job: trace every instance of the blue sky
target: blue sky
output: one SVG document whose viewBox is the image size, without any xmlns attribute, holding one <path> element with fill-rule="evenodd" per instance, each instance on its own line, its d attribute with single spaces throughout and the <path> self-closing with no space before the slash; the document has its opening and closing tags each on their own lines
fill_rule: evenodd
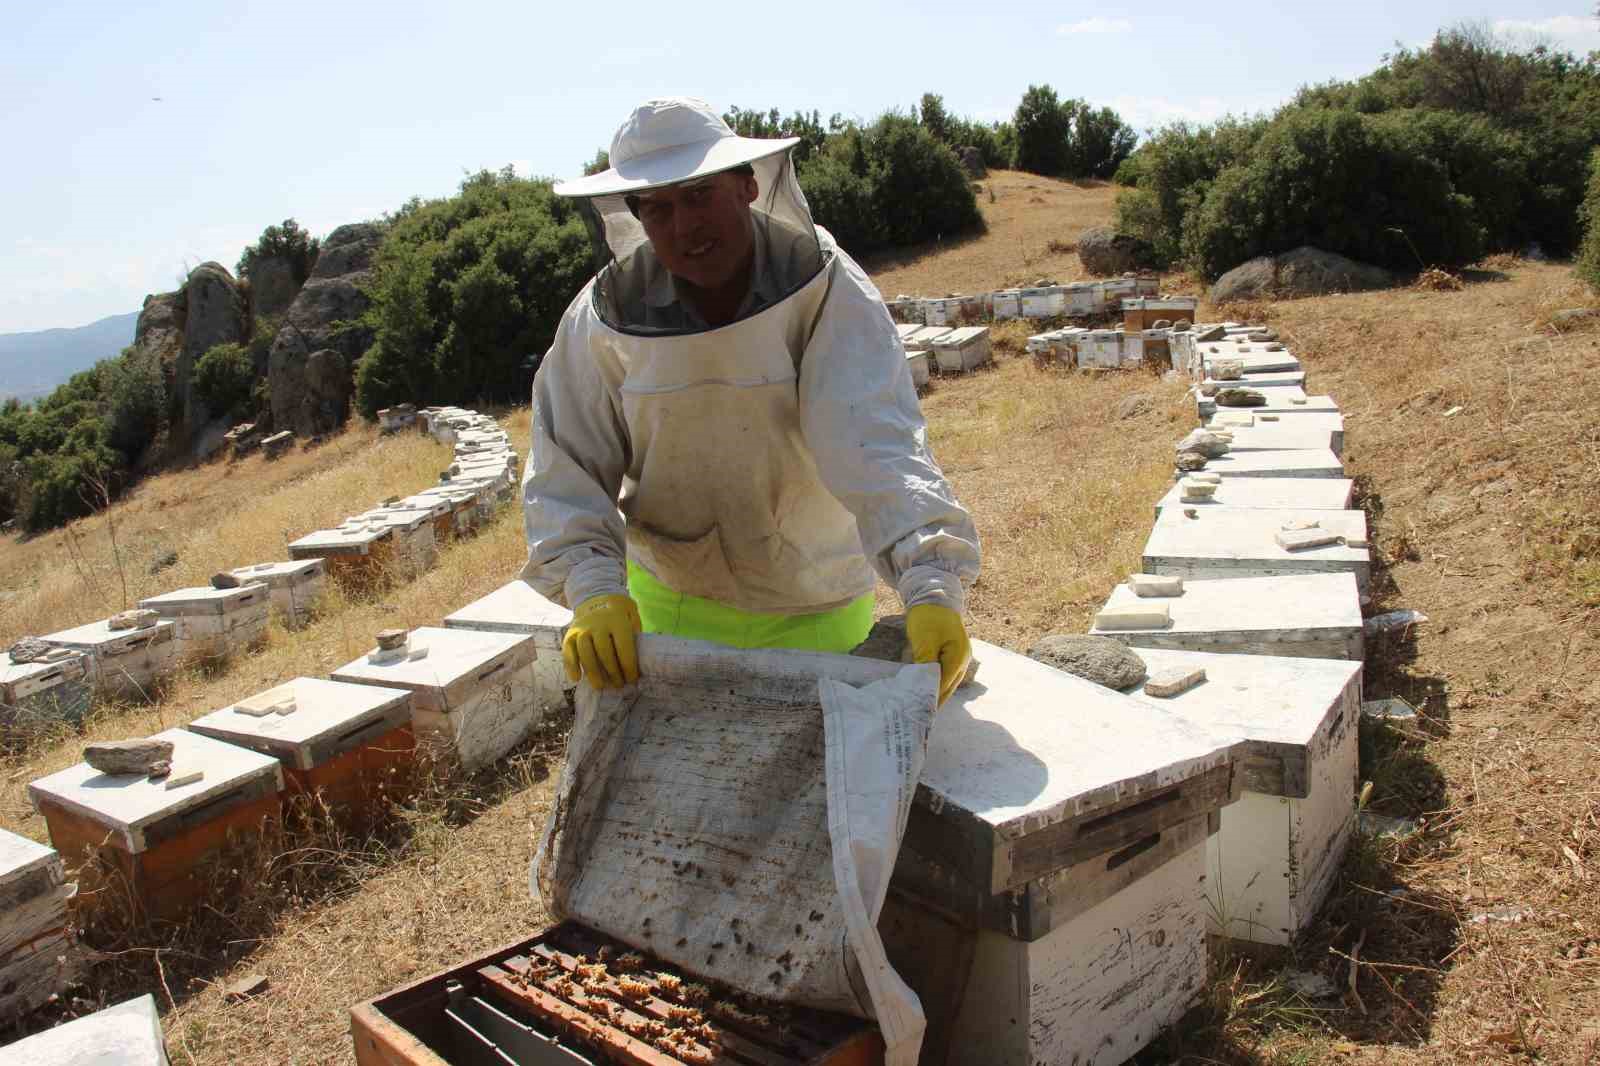
<svg viewBox="0 0 1600 1066">
<path fill-rule="evenodd" d="M 344 222 L 379 216 L 413 196 L 449 195 L 466 171 L 512 164 L 524 175 L 574 174 L 636 103 L 653 95 L 689 93 L 724 106 L 801 108 L 866 117 L 937 91 L 956 114 L 1006 118 L 1030 82 L 1117 108 L 1135 127 L 1272 108 L 1304 84 L 1368 72 L 1396 42 L 1423 43 L 1441 26 L 1481 18 L 1583 53 L 1600 45 L 1590 0 L 1501 0 L 1491 9 L 1426 0 L 1403 4 L 1357 0 L 1334 5 L 1224 4 L 1202 23 L 1197 5 L 1153 2 L 1119 11 L 1085 3 L 934 2 L 902 7 L 859 2 L 646 4 L 257 2 L 128 4 L 65 2 L 11 6 L 0 45 L 8 165 L 0 168 L 0 333 L 73 325 L 138 308 L 146 293 L 172 289 L 188 267 L 212 258 L 230 266 L 267 224 L 292 216 L 319 235 Z"/>
</svg>

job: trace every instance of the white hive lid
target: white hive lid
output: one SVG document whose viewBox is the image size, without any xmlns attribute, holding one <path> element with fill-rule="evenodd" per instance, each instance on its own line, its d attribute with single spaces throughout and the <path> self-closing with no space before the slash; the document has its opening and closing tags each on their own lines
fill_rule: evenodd
<svg viewBox="0 0 1600 1066">
<path fill-rule="evenodd" d="M 369 545 L 392 534 L 392 529 L 371 530 L 364 527 L 360 529 L 335 529 L 314 531 L 290 543 L 289 548 L 309 549 L 361 547 Z"/>
<path fill-rule="evenodd" d="M 1159 502 L 1158 507 L 1164 511 L 1170 507 L 1186 507 L 1205 508 L 1226 507 L 1281 510 L 1302 508 L 1314 510 L 1347 510 L 1352 499 L 1353 481 L 1341 478 L 1272 478 L 1223 476 L 1214 496 L 1198 503 L 1182 501 L 1182 486 L 1175 484 Z"/>
<path fill-rule="evenodd" d="M 533 657 L 533 638 L 529 635 L 466 629 L 419 627 L 409 634 L 409 643 L 413 653 L 425 649 L 426 655 L 385 663 L 373 663 L 370 652 L 342 666 L 331 675 L 334 680 L 345 680 L 417 690 L 443 690 L 460 681 L 475 679 L 475 673 L 496 658 L 520 649 L 527 649 L 529 659 Z"/>
<path fill-rule="evenodd" d="M 475 625 L 506 625 L 527 626 L 529 631 L 538 630 L 560 631 L 570 624 L 573 612 L 543 597 L 525 581 L 519 579 L 508 583 L 446 617 L 446 627 L 471 627 Z"/>
<path fill-rule="evenodd" d="M 282 787 L 280 764 L 275 758 L 175 727 L 152 737 L 173 742 L 172 766 L 174 775 L 200 769 L 205 775 L 200 781 L 169 790 L 164 779 L 151 780 L 142 775 L 107 775 L 82 762 L 29 784 L 30 797 L 45 797 L 121 834 L 130 851 L 144 851 L 143 830 L 160 819 L 201 806 L 245 783 L 270 777 L 279 791 Z"/>
<path fill-rule="evenodd" d="M 1291 552 L 1277 544 L 1276 534 L 1284 529 L 1285 523 L 1296 520 L 1317 522 L 1319 528 L 1331 534 L 1365 540 L 1367 531 L 1365 511 L 1354 510 L 1271 509 L 1220 507 L 1198 510 L 1194 518 L 1187 517 L 1180 506 L 1162 508 L 1144 547 L 1144 557 L 1249 560 L 1289 563 L 1299 560 L 1332 563 L 1367 563 L 1371 557 L 1368 548 L 1334 544 Z"/>
<path fill-rule="evenodd" d="M 0 1049 L 0 1061 L 35 1066 L 168 1066 L 154 997 L 146 995 L 65 1023 L 33 1035 Z"/>
<path fill-rule="evenodd" d="M 137 629 L 111 630 L 108 618 L 47 635 L 43 639 L 50 643 L 93 650 L 109 645 L 118 645 L 132 637 L 143 636 L 155 629 L 157 636 L 170 640 L 176 624 L 170 619 L 158 619 L 154 625 Z"/>
<path fill-rule="evenodd" d="M 1114 587 L 1106 607 L 1167 606 L 1172 620 L 1166 628 L 1157 630 L 1122 630 L 1109 634 L 1115 637 L 1128 632 L 1195 633 L 1259 633 L 1289 631 L 1309 634 L 1303 639 L 1328 639 L 1361 633 L 1362 621 L 1354 573 L 1340 572 L 1283 576 L 1201 580 L 1185 578 L 1183 594 L 1175 597 L 1140 598 L 1124 583 Z"/>
<path fill-rule="evenodd" d="M 190 723 L 189 729 L 220 739 L 248 743 L 248 737 L 267 742 L 273 747 L 302 753 L 312 747 L 338 738 L 365 723 L 380 718 L 401 703 L 408 703 L 412 694 L 406 689 L 344 683 L 318 678 L 299 677 L 255 696 L 251 699 L 293 695 L 296 709 L 290 714 L 249 715 L 238 710 L 237 704 L 212 712 Z"/>
<path fill-rule="evenodd" d="M 19 880 L 24 876 L 36 870 L 45 868 L 58 861 L 57 852 L 52 848 L 0 828 L 0 890 Z"/>
<path fill-rule="evenodd" d="M 318 559 L 306 559 L 265 563 L 236 568 L 230 572 L 242 582 L 261 580 L 271 584 L 274 579 L 280 580 L 294 577 L 317 571 L 323 566 L 323 561 Z"/>
</svg>

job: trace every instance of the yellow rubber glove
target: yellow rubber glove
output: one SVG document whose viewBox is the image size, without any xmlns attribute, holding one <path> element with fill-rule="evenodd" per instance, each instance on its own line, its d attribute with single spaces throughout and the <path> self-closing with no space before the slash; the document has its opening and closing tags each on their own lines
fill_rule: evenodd
<svg viewBox="0 0 1600 1066">
<path fill-rule="evenodd" d="M 577 607 L 562 643 L 562 656 L 567 678 L 575 682 L 586 676 L 590 684 L 597 689 L 616 688 L 638 681 L 639 671 L 635 635 L 642 630 L 639 612 L 633 600 L 623 593 L 592 597 Z"/>
<path fill-rule="evenodd" d="M 971 646 L 960 615 L 949 608 L 933 604 L 921 604 L 910 608 L 906 615 L 906 632 L 915 663 L 939 662 L 941 673 L 938 704 L 943 704 L 962 682 L 972 658 Z"/>
</svg>

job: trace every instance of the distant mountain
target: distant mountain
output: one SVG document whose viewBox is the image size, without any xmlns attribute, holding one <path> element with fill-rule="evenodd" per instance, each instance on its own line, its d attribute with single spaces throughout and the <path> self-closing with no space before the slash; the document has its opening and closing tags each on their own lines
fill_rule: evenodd
<svg viewBox="0 0 1600 1066">
<path fill-rule="evenodd" d="M 47 394 L 75 373 L 87 369 L 100 360 L 115 356 L 133 342 L 139 311 L 105 318 L 81 327 L 0 334 L 0 397 L 13 396 L 26 400 Z"/>
</svg>

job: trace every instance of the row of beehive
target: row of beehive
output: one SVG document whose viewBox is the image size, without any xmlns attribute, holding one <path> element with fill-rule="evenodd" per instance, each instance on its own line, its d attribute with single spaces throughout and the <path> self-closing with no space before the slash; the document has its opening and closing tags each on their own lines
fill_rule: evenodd
<svg viewBox="0 0 1600 1066">
<path fill-rule="evenodd" d="M 932 370 L 952 374 L 973 370 L 992 361 L 992 346 L 988 327 L 961 327 L 927 326 L 912 324 L 897 324 L 897 330 L 914 384 L 920 389 L 929 383 Z"/>
<path fill-rule="evenodd" d="M 1197 297 L 1169 296 L 1158 298 L 1135 297 L 1121 300 L 1122 328 L 1091 329 L 1082 327 L 1059 328 L 1030 336 L 1025 346 L 1037 365 L 1092 370 L 1131 369 L 1146 366 L 1164 370 L 1174 363 L 1170 348 L 1172 338 L 1189 330 L 1198 304 Z"/>
<path fill-rule="evenodd" d="M 1116 312 L 1126 299 L 1159 297 L 1159 278 L 1131 275 L 1112 279 L 1058 284 L 1043 282 L 1030 286 L 967 294 L 952 294 L 942 297 L 898 296 L 886 302 L 892 317 L 902 323 L 951 326 L 965 323 L 1062 317 L 1088 317 Z"/>
</svg>

